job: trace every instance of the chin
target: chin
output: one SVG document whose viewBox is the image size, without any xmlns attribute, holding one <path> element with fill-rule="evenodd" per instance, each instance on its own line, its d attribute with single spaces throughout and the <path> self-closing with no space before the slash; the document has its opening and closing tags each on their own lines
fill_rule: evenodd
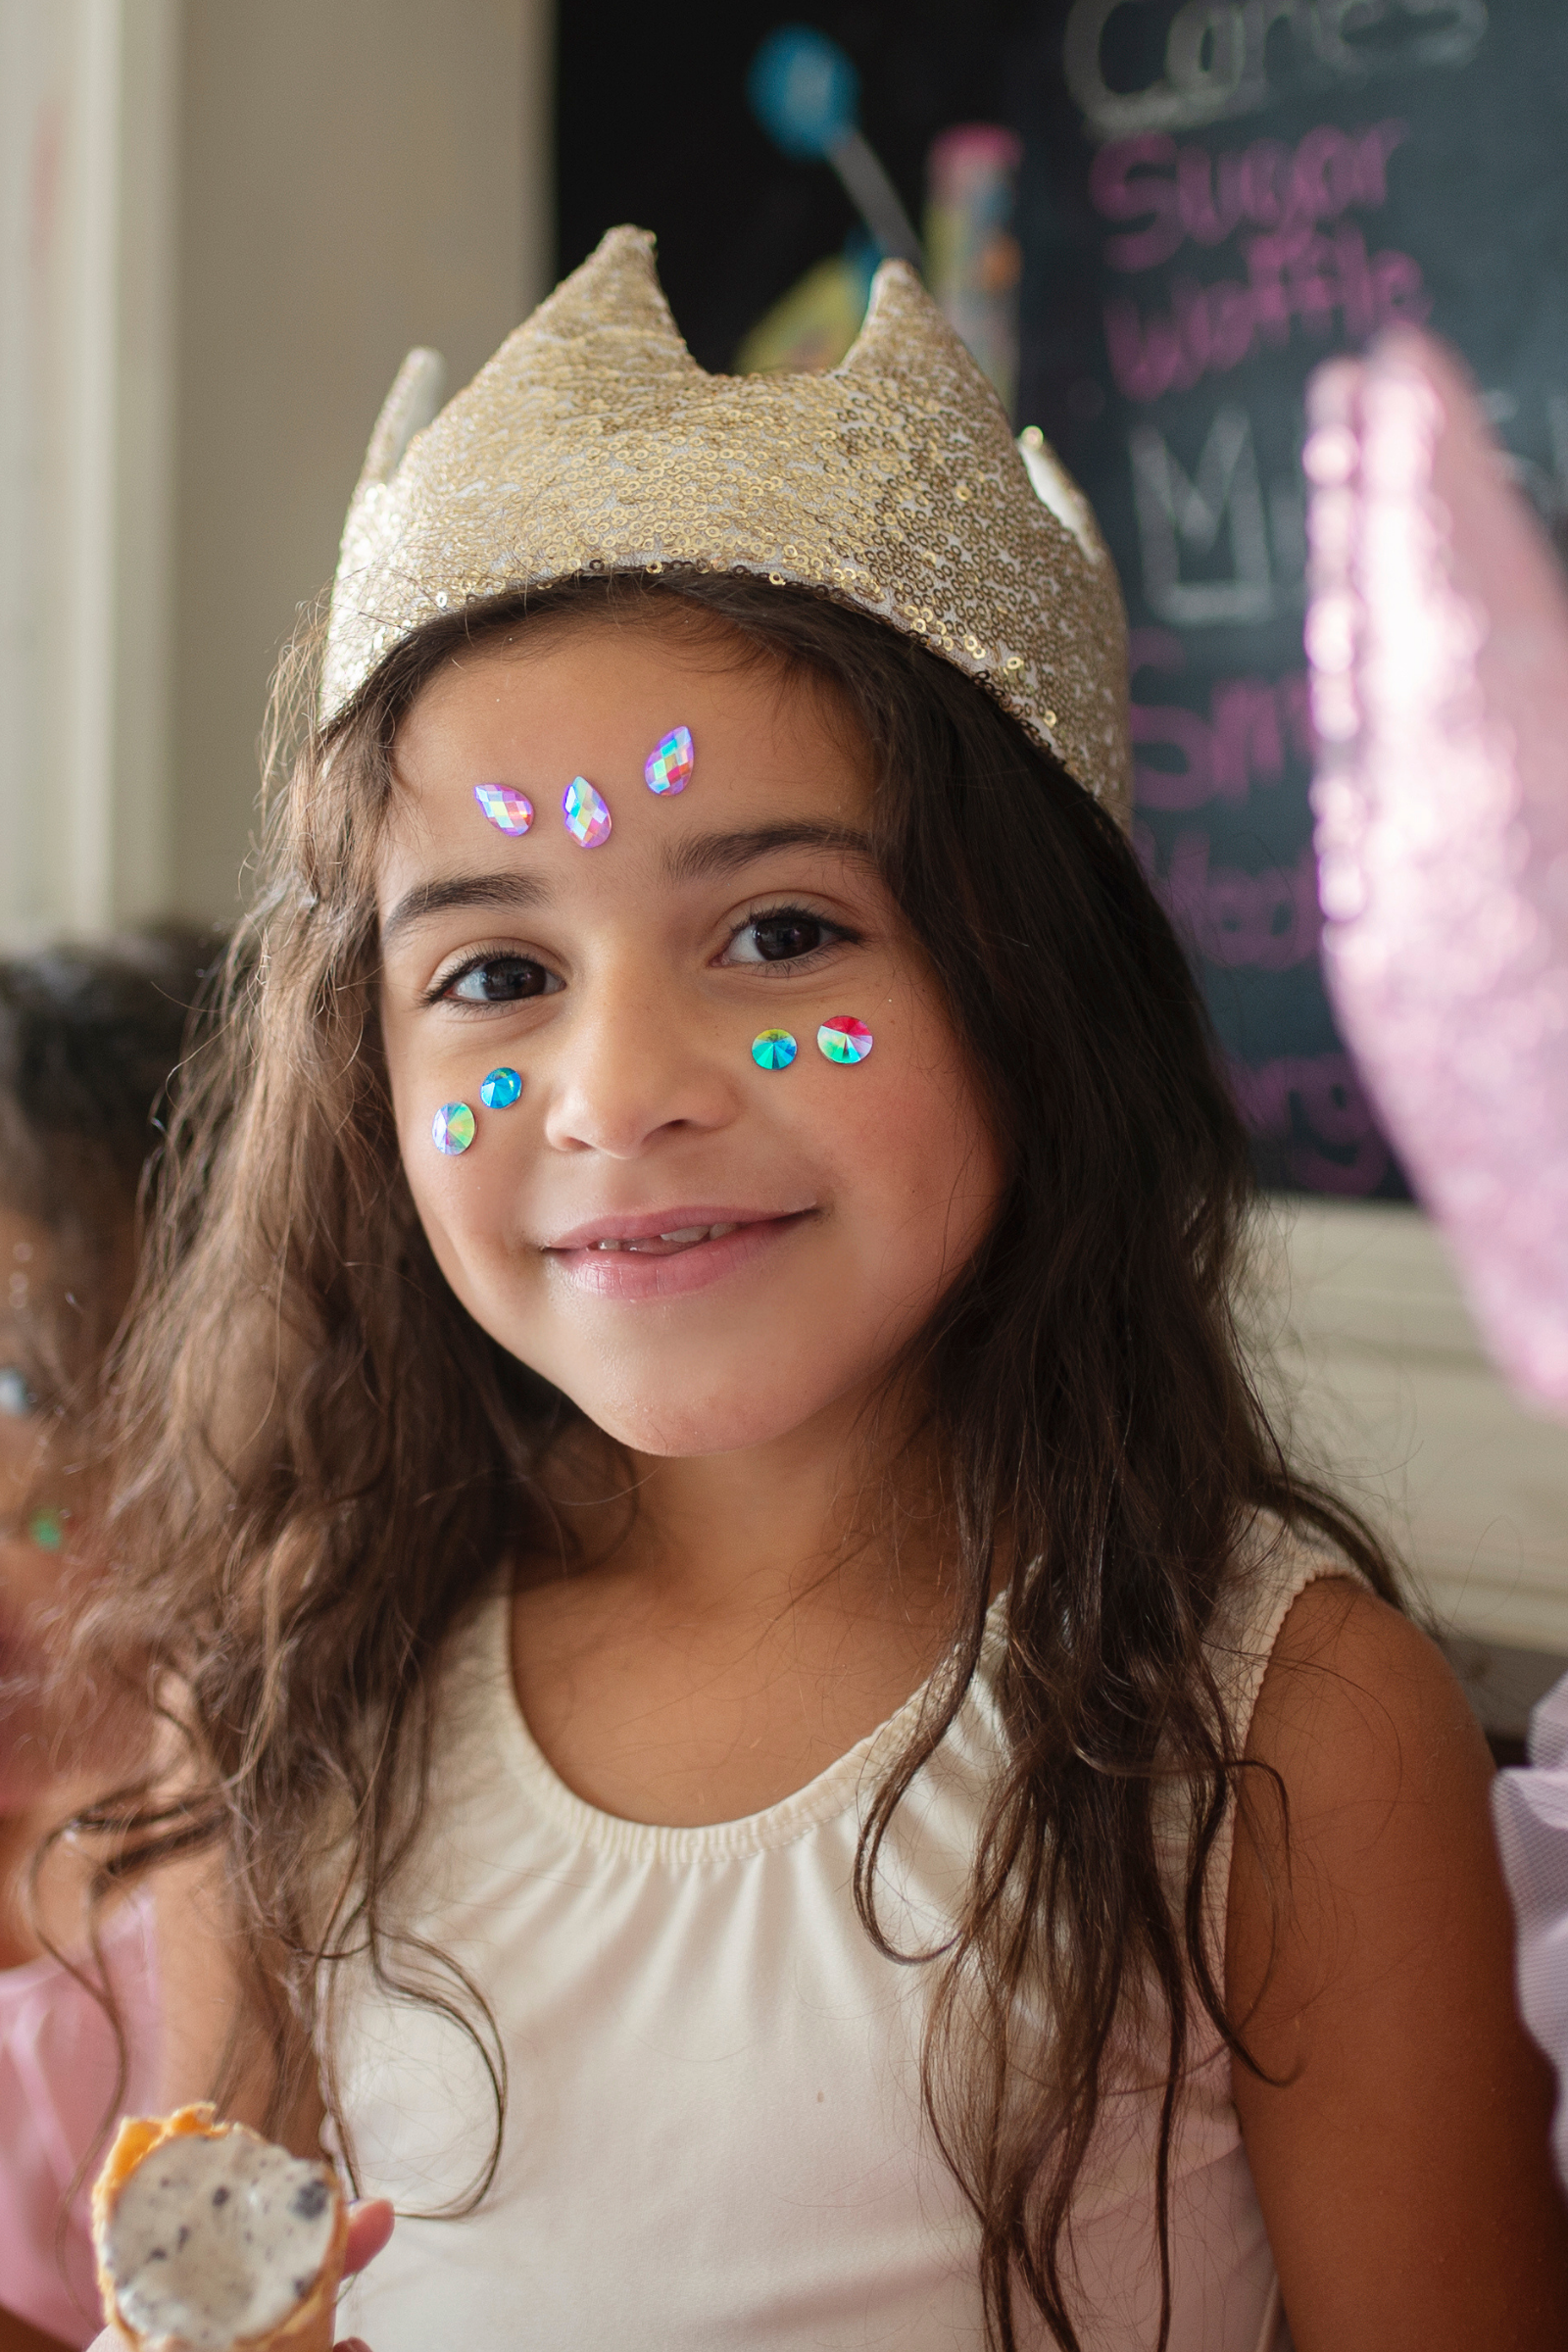
<svg viewBox="0 0 1568 2352">
<path fill-rule="evenodd" d="M 744 1370 L 732 1379 L 683 1386 L 675 1375 L 651 1380 L 647 1388 L 607 1388 L 600 1383 L 563 1384 L 581 1411 L 612 1440 L 642 1454 L 665 1458 L 689 1458 L 735 1453 L 766 1446 L 789 1437 L 833 1402 L 832 1393 L 803 1395 L 801 1388 L 775 1377 L 761 1394 Z"/>
</svg>

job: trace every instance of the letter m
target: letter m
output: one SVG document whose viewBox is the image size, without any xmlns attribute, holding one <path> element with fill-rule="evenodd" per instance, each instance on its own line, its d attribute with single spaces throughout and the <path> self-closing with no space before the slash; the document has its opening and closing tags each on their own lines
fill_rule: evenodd
<svg viewBox="0 0 1568 2352">
<path fill-rule="evenodd" d="M 1226 407 L 1215 413 L 1193 478 L 1188 474 L 1160 432 L 1147 425 L 1133 430 L 1129 444 L 1142 551 L 1145 598 L 1158 617 L 1180 626 L 1256 621 L 1271 615 L 1274 597 L 1262 501 L 1249 416 L 1242 409 Z M 1200 560 L 1211 557 L 1227 533 L 1232 567 L 1228 576 L 1183 579 L 1183 556 Z"/>
</svg>

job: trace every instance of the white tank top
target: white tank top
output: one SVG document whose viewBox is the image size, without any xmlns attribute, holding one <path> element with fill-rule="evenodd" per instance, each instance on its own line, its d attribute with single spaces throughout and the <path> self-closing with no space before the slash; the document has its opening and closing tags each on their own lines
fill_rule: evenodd
<svg viewBox="0 0 1568 2352">
<path fill-rule="evenodd" d="M 506 2135 L 496 2179 L 476 2210 L 459 2221 L 407 2217 L 462 2193 L 486 2158 L 495 2111 L 483 2070 L 461 2032 L 345 1968 L 330 2028 L 365 2189 L 404 2208 L 390 2246 L 347 2295 L 338 2324 L 381 2352 L 982 2352 L 977 2225 L 923 2121 L 918 2065 L 930 1971 L 880 1956 L 856 1916 L 851 1879 L 862 1803 L 924 1694 L 797 1793 L 758 1815 L 707 1828 L 645 1827 L 599 1811 L 566 1788 L 529 1737 L 510 1679 L 508 1599 L 499 1593 L 455 1637 L 444 1680 L 430 1812 L 415 1871 L 411 1930 L 459 1963 L 491 2003 L 510 2080 Z M 1227 2054 L 1208 2046 L 1193 2074 L 1172 2164 L 1173 2352 L 1280 2352 L 1289 2344 L 1269 2247 L 1240 2136 Z M 1158 2084 L 1110 2099 L 1072 2211 L 1086 2347 L 1114 2352 L 1154 2344 L 1159 2304 L 1152 2189 Z M 983 1663 L 941 1750 L 914 1787 L 888 1849 L 886 1921 L 903 1938 L 938 1935 L 966 1874 L 1001 1734 L 993 1692 L 1006 1628 L 1002 1600 L 993 1609 Z M 1348 1570 L 1340 1557 L 1281 1540 L 1235 1583 L 1209 1644 L 1240 1743 L 1283 1617 L 1305 1584 Z M 1229 1831 L 1211 1880 L 1215 1954 L 1221 1953 Z M 439 1983 L 431 1964 L 407 1951 L 393 1965 Z M 1020 2340 L 1044 2346 L 1045 2329 L 1026 2323 Z"/>
</svg>

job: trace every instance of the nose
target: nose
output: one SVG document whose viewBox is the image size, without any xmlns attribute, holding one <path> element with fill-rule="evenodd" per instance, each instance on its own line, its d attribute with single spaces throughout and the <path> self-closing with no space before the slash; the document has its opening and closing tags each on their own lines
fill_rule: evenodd
<svg viewBox="0 0 1568 2352">
<path fill-rule="evenodd" d="M 659 995 L 617 986 L 609 974 L 601 985 L 587 988 L 559 1034 L 558 1056 L 544 1127 L 547 1143 L 564 1152 L 591 1151 L 615 1159 L 637 1159 L 664 1139 L 719 1131 L 735 1117 L 740 1102 L 738 1079 L 728 1071 L 722 1043 L 713 1033 L 711 1012 L 698 1004 L 682 1007 Z M 737 1070 L 746 1054 L 745 1040 L 737 1043 Z"/>
</svg>

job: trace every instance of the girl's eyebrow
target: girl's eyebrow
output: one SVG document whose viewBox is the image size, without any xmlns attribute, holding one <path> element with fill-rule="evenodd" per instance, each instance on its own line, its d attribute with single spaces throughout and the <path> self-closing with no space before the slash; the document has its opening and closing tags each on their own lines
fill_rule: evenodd
<svg viewBox="0 0 1568 2352">
<path fill-rule="evenodd" d="M 455 908 L 502 906 L 512 907 L 538 905 L 552 896 L 548 882 L 537 876 L 486 872 L 416 883 L 396 905 L 381 925 L 380 937 L 383 946 L 402 930 L 430 917 Z"/>
<path fill-rule="evenodd" d="M 811 849 L 871 863 L 874 856 L 869 835 L 850 827 L 801 821 L 727 832 L 697 835 L 671 845 L 664 854 L 664 872 L 672 884 L 730 874 L 759 858 L 781 849 Z"/>
<path fill-rule="evenodd" d="M 854 828 L 803 821 L 694 836 L 668 848 L 663 860 L 665 876 L 673 885 L 730 874 L 760 857 L 779 850 L 808 849 L 872 863 L 873 853 L 869 835 Z M 402 931 L 435 915 L 459 908 L 489 906 L 520 907 L 547 903 L 552 895 L 549 883 L 541 877 L 506 873 L 482 872 L 418 883 L 404 895 L 381 924 L 380 938 L 383 947 Z"/>
</svg>

